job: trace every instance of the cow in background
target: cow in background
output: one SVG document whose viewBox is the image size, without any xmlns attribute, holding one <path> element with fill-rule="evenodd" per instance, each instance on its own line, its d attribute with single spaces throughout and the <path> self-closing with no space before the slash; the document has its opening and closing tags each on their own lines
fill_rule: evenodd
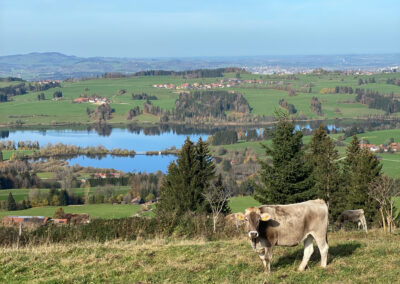
<svg viewBox="0 0 400 284">
<path fill-rule="evenodd" d="M 270 264 L 274 246 L 296 246 L 304 241 L 304 254 L 303 259 L 298 269 L 300 271 L 304 270 L 314 250 L 313 245 L 314 238 L 321 253 L 321 266 L 324 267 L 327 265 L 328 246 L 327 239 L 328 215 L 328 208 L 326 204 L 323 200 L 318 199 L 301 203 L 285 205 L 265 205 L 258 207 L 251 207 L 246 209 L 244 213 L 237 213 L 239 220 L 245 220 L 247 225 L 247 229 L 253 250 L 258 253 L 259 258 L 262 260 L 266 272 L 270 273 Z"/>
<path fill-rule="evenodd" d="M 337 223 L 339 230 L 345 223 L 350 222 L 357 223 L 358 229 L 362 228 L 366 231 L 364 232 L 368 233 L 367 225 L 363 209 L 358 209 L 354 210 L 346 210 L 342 212 L 338 219 Z"/>
</svg>

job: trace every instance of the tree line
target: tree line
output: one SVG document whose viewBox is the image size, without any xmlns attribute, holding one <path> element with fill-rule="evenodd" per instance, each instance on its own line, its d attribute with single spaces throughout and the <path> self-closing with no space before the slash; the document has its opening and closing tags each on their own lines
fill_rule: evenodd
<svg viewBox="0 0 400 284">
<path fill-rule="evenodd" d="M 297 110 L 293 104 L 287 103 L 287 101 L 286 100 L 282 98 L 282 99 L 278 100 L 280 101 L 278 102 L 281 107 L 287 110 L 289 114 L 296 114 L 297 112 Z"/>
<path fill-rule="evenodd" d="M 400 79 L 394 78 L 389 78 L 386 80 L 386 84 L 390 84 L 398 86 L 400 86 Z"/>
<path fill-rule="evenodd" d="M 310 100 L 310 107 L 311 111 L 320 116 L 323 114 L 322 111 L 322 105 L 318 98 L 313 96 Z"/>
<path fill-rule="evenodd" d="M 224 77 L 223 73 L 242 72 L 240 73 L 246 72 L 243 68 L 229 67 L 226 68 L 208 69 L 201 69 L 182 71 L 174 71 L 158 70 L 154 70 L 140 71 L 133 74 L 113 73 L 106 73 L 102 75 L 102 78 L 122 78 L 126 77 L 149 76 L 179 76 L 185 78 L 201 78 Z"/>
<path fill-rule="evenodd" d="M 184 120 L 187 116 L 188 118 L 195 117 L 206 117 L 208 116 L 216 118 L 225 118 L 227 110 L 245 114 L 250 114 L 251 109 L 249 104 L 242 94 L 219 90 L 217 91 L 196 91 L 192 93 L 180 93 L 179 97 L 175 104 L 173 112 L 174 119 L 179 120 Z"/>
<path fill-rule="evenodd" d="M 132 94 L 131 96 L 133 101 L 134 100 L 156 100 L 158 99 L 157 96 L 153 95 L 149 95 L 146 93 L 142 93 L 140 94 Z"/>
<path fill-rule="evenodd" d="M 355 92 L 356 96 L 355 100 L 363 104 L 368 105 L 369 108 L 385 110 L 386 114 L 390 114 L 400 112 L 400 101 L 395 98 L 393 93 L 389 95 L 385 95 L 378 92 L 379 91 L 375 91 L 368 89 L 366 90 L 357 88 Z"/>
<path fill-rule="evenodd" d="M 23 82 L 18 84 L 8 86 L 0 88 L 0 102 L 5 102 L 9 101 L 11 97 L 21 95 L 23 95 L 31 91 L 35 92 L 40 91 L 44 91 L 50 89 L 50 88 L 61 87 L 60 83 L 58 82 L 48 82 L 40 84 L 36 82 L 30 83 Z"/>
<path fill-rule="evenodd" d="M 361 149 L 357 135 L 354 135 L 351 144 L 347 147 L 346 156 L 343 160 L 339 160 L 339 155 L 334 143 L 322 125 L 316 130 L 310 143 L 307 148 L 302 146 L 302 132 L 295 129 L 295 124 L 284 115 L 279 115 L 279 121 L 271 133 L 272 139 L 272 147 L 263 146 L 267 157 L 271 157 L 266 161 L 261 161 L 261 169 L 260 174 L 261 184 L 255 189 L 255 199 L 265 204 L 286 204 L 304 201 L 315 198 L 325 199 L 329 207 L 330 219 L 335 221 L 339 214 L 346 209 L 356 209 L 363 208 L 369 221 L 374 221 L 377 213 L 377 205 L 368 195 L 368 185 L 376 178 L 380 176 L 382 166 L 376 156 L 366 149 Z"/>
</svg>

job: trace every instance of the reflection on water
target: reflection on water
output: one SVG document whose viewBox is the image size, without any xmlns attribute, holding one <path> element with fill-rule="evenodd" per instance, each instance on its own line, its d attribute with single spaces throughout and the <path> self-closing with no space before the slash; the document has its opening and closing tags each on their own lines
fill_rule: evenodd
<svg viewBox="0 0 400 284">
<path fill-rule="evenodd" d="M 137 155 L 134 157 L 114 157 L 110 155 L 105 156 L 107 157 L 97 158 L 89 158 L 85 156 L 80 156 L 67 160 L 71 166 L 78 164 L 85 167 L 112 168 L 116 170 L 120 170 L 126 172 L 130 172 L 134 171 L 139 172 L 145 172 L 149 173 L 158 171 L 159 170 L 166 173 L 168 166 L 172 161 L 176 160 L 177 157 L 173 155 Z"/>
<path fill-rule="evenodd" d="M 121 129 L 117 128 L 113 129 L 110 136 L 103 136 L 93 130 L 86 131 L 82 130 L 73 130 L 69 129 L 61 130 L 48 130 L 45 132 L 37 130 L 16 130 L 10 131 L 8 137 L 3 139 L 18 141 L 26 141 L 24 140 L 38 141 L 39 145 L 43 146 L 49 143 L 53 144 L 60 143 L 71 145 L 76 145 L 81 147 L 102 145 L 108 149 L 112 149 L 117 148 L 133 150 L 137 152 L 152 151 L 157 151 L 166 149 L 174 146 L 178 148 L 183 144 L 188 135 L 192 141 L 197 141 L 200 137 L 204 140 L 207 140 L 209 134 L 193 134 L 187 135 L 181 134 L 177 134 L 171 131 L 161 133 L 158 135 L 146 135 L 143 130 L 133 133 L 126 129 Z"/>
</svg>

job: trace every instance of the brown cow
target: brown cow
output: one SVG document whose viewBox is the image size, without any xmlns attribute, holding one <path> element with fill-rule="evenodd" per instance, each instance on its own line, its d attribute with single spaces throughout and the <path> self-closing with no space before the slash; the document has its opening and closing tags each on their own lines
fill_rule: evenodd
<svg viewBox="0 0 400 284">
<path fill-rule="evenodd" d="M 295 246 L 304 241 L 304 254 L 303 259 L 299 267 L 299 272 L 304 270 L 313 252 L 313 240 L 315 239 L 321 255 L 321 266 L 325 267 L 327 263 L 328 246 L 327 239 L 328 213 L 328 208 L 326 204 L 323 200 L 318 199 L 301 203 L 285 205 L 265 205 L 258 207 L 251 207 L 246 209 L 245 213 L 238 213 L 238 218 L 246 220 L 248 235 L 251 240 L 251 246 L 258 254 L 264 265 L 266 273 L 270 273 L 270 264 L 274 246 Z"/>
<path fill-rule="evenodd" d="M 357 223 L 358 229 L 360 229 L 361 225 L 367 234 L 368 232 L 367 225 L 363 209 L 358 209 L 354 210 L 346 210 L 342 212 L 338 219 L 337 224 L 340 230 L 342 226 L 342 225 L 348 222 L 349 222 Z"/>
</svg>

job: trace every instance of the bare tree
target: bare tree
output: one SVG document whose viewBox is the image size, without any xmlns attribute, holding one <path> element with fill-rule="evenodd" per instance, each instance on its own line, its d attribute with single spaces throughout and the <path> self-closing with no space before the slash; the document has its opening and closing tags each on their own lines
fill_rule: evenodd
<svg viewBox="0 0 400 284">
<path fill-rule="evenodd" d="M 382 221 L 384 231 L 386 232 L 386 223 L 390 232 L 392 232 L 394 223 L 393 216 L 393 209 L 395 200 L 397 196 L 400 196 L 400 189 L 398 185 L 395 180 L 389 177 L 383 175 L 373 180 L 369 185 L 369 196 L 377 201 L 379 205 L 379 209 Z"/>
<path fill-rule="evenodd" d="M 231 189 L 227 187 L 222 184 L 221 176 L 220 176 L 215 184 L 210 186 L 209 190 L 205 193 L 203 195 L 205 199 L 210 205 L 212 211 L 213 219 L 213 231 L 215 234 L 216 230 L 216 225 L 220 214 L 227 208 L 227 204 L 229 197 L 231 197 L 232 193 Z"/>
</svg>

